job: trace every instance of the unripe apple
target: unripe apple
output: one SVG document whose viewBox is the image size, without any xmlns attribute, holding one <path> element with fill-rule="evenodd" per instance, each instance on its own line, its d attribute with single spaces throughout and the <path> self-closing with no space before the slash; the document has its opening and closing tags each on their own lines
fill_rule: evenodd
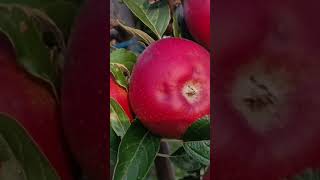
<svg viewBox="0 0 320 180">
<path fill-rule="evenodd" d="M 107 1 L 103 0 L 87 0 L 76 21 L 73 32 L 71 36 L 64 68 L 64 73 L 62 89 L 62 113 L 65 133 L 71 150 L 76 160 L 79 164 L 84 173 L 89 179 L 100 180 L 109 179 L 108 158 L 107 150 L 109 139 L 108 117 L 109 101 L 108 62 L 105 56 L 108 54 L 107 47 L 108 42 L 107 38 L 109 35 L 107 31 L 108 20 L 107 13 Z"/>
<path fill-rule="evenodd" d="M 117 101 L 119 104 L 123 109 L 128 117 L 129 117 L 130 121 L 134 120 L 130 109 L 128 98 L 128 94 L 125 89 L 124 89 L 117 84 L 111 76 L 110 78 L 110 97 Z"/>
<path fill-rule="evenodd" d="M 139 56 L 138 60 L 133 69 L 129 89 L 129 99 L 134 112 L 144 125 L 155 134 L 169 138 L 180 138 L 191 124 L 198 119 L 210 113 L 210 56 L 208 51 L 201 46 L 189 40 L 178 38 L 166 38 L 158 41 L 152 44 Z"/>
<path fill-rule="evenodd" d="M 202 44 L 207 48 L 210 49 L 211 42 L 211 38 L 210 31 L 211 30 L 210 25 L 210 0 L 185 0 L 184 3 L 184 15 L 185 19 L 188 29 L 194 38 Z"/>
<path fill-rule="evenodd" d="M 33 77 L 29 74 L 21 67 L 17 65 L 16 57 L 14 49 L 8 39 L 2 34 L 0 34 L 0 82 L 1 86 L 0 91 L 0 112 L 8 115 L 16 119 L 28 133 L 53 166 L 53 167 L 57 172 L 61 179 L 70 180 L 72 179 L 71 173 L 70 164 L 62 138 L 62 128 L 57 104 L 54 97 L 49 88 L 41 81 Z"/>
</svg>

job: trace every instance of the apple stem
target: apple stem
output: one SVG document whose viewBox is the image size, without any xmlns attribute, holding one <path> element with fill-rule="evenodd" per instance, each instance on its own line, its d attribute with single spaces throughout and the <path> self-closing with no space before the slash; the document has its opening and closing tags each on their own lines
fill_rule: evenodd
<svg viewBox="0 0 320 180">
<path fill-rule="evenodd" d="M 155 160 L 155 164 L 157 175 L 157 179 L 160 180 L 175 180 L 175 176 L 172 165 L 169 159 L 170 158 L 164 157 L 160 157 L 158 156 Z M 164 154 L 169 154 L 169 147 L 167 143 L 165 142 L 161 142 L 160 146 L 160 150 L 159 153 Z"/>
</svg>

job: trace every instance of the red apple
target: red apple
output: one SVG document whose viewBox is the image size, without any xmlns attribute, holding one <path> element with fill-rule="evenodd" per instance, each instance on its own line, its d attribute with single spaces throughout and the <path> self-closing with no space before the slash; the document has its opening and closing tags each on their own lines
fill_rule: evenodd
<svg viewBox="0 0 320 180">
<path fill-rule="evenodd" d="M 127 91 L 118 85 L 110 75 L 110 97 L 117 101 L 119 104 L 123 109 L 125 111 L 131 122 L 133 121 L 133 118 L 129 104 L 128 98 L 128 94 Z"/>
<path fill-rule="evenodd" d="M 214 58 L 216 59 L 225 58 L 225 56 L 233 56 L 230 58 L 237 58 L 237 56 L 243 56 L 244 54 L 248 54 L 248 50 L 252 50 L 256 48 L 256 43 L 263 39 L 265 34 L 268 30 L 268 18 L 266 17 L 265 4 L 264 2 L 251 0 L 244 0 L 240 1 L 236 0 L 217 0 L 213 2 L 213 21 L 212 21 L 214 25 L 212 29 L 213 35 L 213 39 L 212 44 L 214 52 L 217 52 Z"/>
<path fill-rule="evenodd" d="M 62 113 L 65 133 L 71 150 L 75 158 L 84 172 L 90 179 L 99 180 L 109 179 L 108 158 L 108 149 L 109 137 L 108 139 L 109 129 L 108 117 L 109 101 L 108 62 L 106 57 L 108 53 L 107 46 L 108 42 L 107 38 L 109 35 L 107 31 L 108 20 L 107 13 L 107 1 L 103 0 L 87 0 L 79 16 L 76 21 L 68 49 L 66 61 L 64 69 L 64 73 L 62 89 Z"/>
<path fill-rule="evenodd" d="M 138 60 L 133 69 L 130 81 L 129 94 L 129 98 L 133 111 L 145 126 L 153 133 L 168 138 L 180 138 L 191 124 L 198 119 L 210 113 L 210 56 L 208 51 L 199 45 L 189 40 L 177 38 L 166 38 L 158 41 L 152 44 L 139 56 Z"/>
<path fill-rule="evenodd" d="M 272 5 L 267 2 L 265 14 L 270 24 L 260 40 L 252 44 L 252 48 L 246 49 L 242 55 L 234 56 L 224 56 L 221 51 L 217 51 L 217 57 L 212 71 L 214 77 L 212 94 L 214 94 L 214 113 L 216 121 L 213 120 L 215 153 L 213 159 L 214 166 L 213 173 L 214 179 L 225 180 L 233 179 L 260 180 L 277 180 L 297 173 L 320 162 L 320 144 L 319 140 L 320 132 L 319 114 L 320 105 L 319 86 L 320 82 L 319 75 L 320 60 L 319 43 L 320 39 L 318 35 L 320 28 L 317 18 L 313 15 L 317 13 L 316 7 L 320 4 L 316 1 L 301 2 L 297 1 L 274 1 Z M 256 30 L 246 32 L 253 36 Z M 242 44 L 247 44 L 245 38 Z M 238 47 L 243 48 L 240 43 Z"/>
<path fill-rule="evenodd" d="M 7 38 L 2 33 L 0 36 L 0 82 L 1 86 L 0 91 L 0 112 L 7 114 L 17 120 L 25 129 L 56 170 L 61 179 L 69 180 L 73 179 L 71 175 L 71 171 L 68 157 L 62 139 L 62 129 L 56 101 L 51 92 L 46 85 L 26 72 L 23 68 L 17 65 L 15 53 L 13 48 Z"/>
<path fill-rule="evenodd" d="M 185 0 L 184 3 L 184 15 L 187 26 L 190 32 L 194 38 L 202 44 L 209 49 L 210 49 L 211 40 L 210 31 L 211 31 L 210 24 L 210 0 Z"/>
</svg>

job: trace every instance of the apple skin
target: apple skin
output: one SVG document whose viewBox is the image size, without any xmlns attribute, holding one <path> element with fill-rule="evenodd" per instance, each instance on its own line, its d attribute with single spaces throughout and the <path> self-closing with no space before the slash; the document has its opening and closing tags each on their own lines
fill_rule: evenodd
<svg viewBox="0 0 320 180">
<path fill-rule="evenodd" d="M 210 23 L 210 0 L 185 0 L 183 5 L 184 7 L 184 15 L 185 19 L 188 29 L 194 38 L 202 44 L 207 48 L 210 49 L 211 41 L 210 30 L 211 32 Z"/>
<path fill-rule="evenodd" d="M 214 78 L 212 92 L 215 96 L 213 107 L 216 121 L 213 121 L 215 144 L 215 148 L 213 175 L 214 179 L 225 180 L 233 179 L 260 180 L 275 180 L 294 175 L 308 167 L 315 167 L 320 161 L 320 144 L 319 140 L 320 132 L 319 118 L 320 98 L 318 94 L 320 82 L 319 78 L 320 56 L 318 43 L 320 39 L 317 35 L 320 29 L 317 19 L 314 15 L 317 11 L 314 7 L 318 6 L 320 2 L 312 1 L 305 2 L 291 1 L 273 1 L 272 4 L 266 4 L 265 16 L 270 23 L 263 37 L 252 37 L 260 40 L 252 44 L 254 48 L 248 49 L 240 56 L 224 56 L 221 51 L 217 51 L 215 64 L 212 69 Z M 254 31 L 248 31 L 247 34 L 256 35 Z M 229 45 L 236 48 L 233 44 Z"/>
<path fill-rule="evenodd" d="M 121 107 L 122 107 L 126 114 L 129 118 L 130 122 L 134 121 L 133 120 L 133 118 L 131 110 L 129 105 L 128 94 L 125 89 L 124 89 L 117 84 L 114 79 L 110 76 L 110 97 L 117 101 Z"/>
<path fill-rule="evenodd" d="M 144 125 L 153 133 L 168 138 L 180 138 L 191 124 L 198 119 L 210 113 L 210 56 L 208 51 L 201 46 L 189 40 L 178 38 L 167 38 L 158 41 L 152 44 L 139 56 L 138 60 L 133 69 L 130 80 L 129 95 L 129 101 L 134 112 Z M 184 88 L 188 85 L 195 90 L 195 94 L 189 97 L 184 90 L 189 90 Z"/>
<path fill-rule="evenodd" d="M 62 179 L 68 180 L 72 180 L 70 161 L 62 137 L 62 129 L 58 107 L 54 97 L 47 85 L 36 79 L 29 74 L 21 67 L 17 65 L 16 58 L 14 50 L 6 36 L 0 33 L 0 81 L 1 85 L 0 92 L 0 112 L 8 115 L 16 119 L 28 133 L 44 154 Z"/>
<path fill-rule="evenodd" d="M 234 0 L 217 0 L 213 2 L 214 11 L 212 11 L 213 15 L 213 21 L 214 25 L 212 29 L 213 37 L 212 46 L 215 53 L 214 55 L 214 59 L 223 59 L 227 56 L 230 58 L 234 58 L 250 53 L 247 51 L 257 48 L 256 44 L 263 39 L 265 34 L 268 30 L 268 18 L 266 17 L 265 2 L 254 0 L 244 0 L 240 1 Z"/>
<path fill-rule="evenodd" d="M 89 179 L 100 180 L 109 179 L 109 162 L 108 160 L 109 152 L 107 148 L 109 144 L 109 125 L 108 120 L 109 112 L 109 79 L 108 75 L 109 69 L 107 58 L 108 50 L 107 44 L 109 35 L 107 31 L 108 20 L 107 13 L 107 1 L 95 0 L 87 0 L 83 6 L 82 10 L 77 18 L 68 48 L 64 69 L 62 89 L 62 112 L 64 131 L 71 151 L 84 173 Z"/>
</svg>

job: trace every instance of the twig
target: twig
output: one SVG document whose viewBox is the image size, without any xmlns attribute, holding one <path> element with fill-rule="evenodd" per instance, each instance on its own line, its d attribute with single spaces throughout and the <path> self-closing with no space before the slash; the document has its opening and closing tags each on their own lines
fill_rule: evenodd
<svg viewBox="0 0 320 180">
<path fill-rule="evenodd" d="M 155 164 L 158 180 L 175 180 L 175 176 L 171 162 L 170 162 L 169 158 L 164 157 L 160 157 L 158 156 L 155 160 Z M 160 150 L 159 153 L 164 154 L 169 154 L 169 148 L 167 143 L 165 142 L 161 142 L 160 146 Z"/>
<path fill-rule="evenodd" d="M 181 0 L 168 0 L 170 9 L 172 13 L 173 13 L 176 8 L 181 4 Z"/>
</svg>

